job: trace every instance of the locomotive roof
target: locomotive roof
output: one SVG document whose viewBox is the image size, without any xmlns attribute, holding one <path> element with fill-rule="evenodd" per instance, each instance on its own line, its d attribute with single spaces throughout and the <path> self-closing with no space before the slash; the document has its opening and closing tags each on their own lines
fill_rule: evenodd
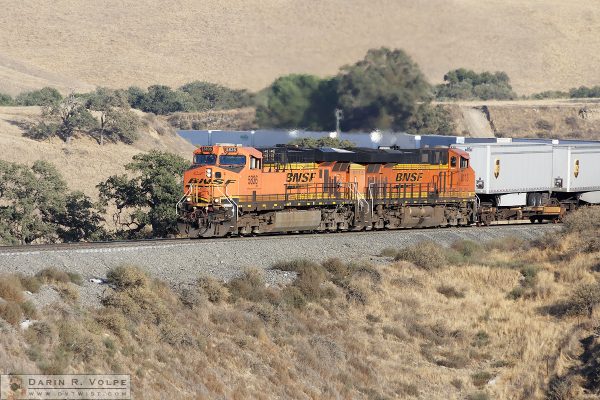
<svg viewBox="0 0 600 400">
<path fill-rule="evenodd" d="M 364 164 L 377 163 L 417 163 L 432 164 L 447 163 L 448 152 L 448 148 L 424 149 L 416 149 L 384 148 L 377 149 L 367 148 L 358 148 L 344 149 L 328 147 L 318 148 L 300 148 L 288 146 L 280 146 L 282 147 L 261 148 L 265 162 L 348 162 Z"/>
</svg>

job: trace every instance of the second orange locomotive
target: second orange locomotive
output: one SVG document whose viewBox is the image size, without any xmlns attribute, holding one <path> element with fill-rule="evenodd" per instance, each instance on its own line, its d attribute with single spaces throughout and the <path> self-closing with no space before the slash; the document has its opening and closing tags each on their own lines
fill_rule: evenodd
<svg viewBox="0 0 600 400">
<path fill-rule="evenodd" d="M 184 175 L 184 196 L 178 206 L 180 217 L 180 231 L 185 232 L 191 237 L 221 237 L 229 234 L 240 235 L 275 232 L 389 229 L 408 227 L 426 227 L 470 224 L 474 221 L 475 211 L 474 174 L 469 165 L 469 154 L 460 150 L 444 148 L 409 150 L 395 148 L 375 149 L 358 148 L 350 149 L 325 148 L 307 149 L 287 146 L 261 149 L 231 145 L 200 146 L 194 153 L 194 164 Z"/>
</svg>

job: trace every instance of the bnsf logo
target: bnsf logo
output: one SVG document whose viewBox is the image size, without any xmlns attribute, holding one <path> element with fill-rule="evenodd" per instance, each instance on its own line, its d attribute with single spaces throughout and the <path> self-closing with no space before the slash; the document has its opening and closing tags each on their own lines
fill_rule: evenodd
<svg viewBox="0 0 600 400">
<path fill-rule="evenodd" d="M 223 184 L 227 185 L 236 181 L 234 180 L 214 179 L 210 178 L 212 179 L 201 178 L 203 179 L 191 178 L 188 183 L 190 184 L 209 185 L 207 186 L 218 185 L 223 185 Z"/>
<path fill-rule="evenodd" d="M 288 173 L 287 175 L 286 182 L 289 183 L 302 183 L 311 182 L 315 179 L 316 173 L 312 172 L 314 173 Z"/>
<path fill-rule="evenodd" d="M 399 182 L 420 182 L 423 177 L 423 173 L 411 173 L 405 172 L 407 173 L 398 173 L 396 177 L 396 181 Z"/>
</svg>

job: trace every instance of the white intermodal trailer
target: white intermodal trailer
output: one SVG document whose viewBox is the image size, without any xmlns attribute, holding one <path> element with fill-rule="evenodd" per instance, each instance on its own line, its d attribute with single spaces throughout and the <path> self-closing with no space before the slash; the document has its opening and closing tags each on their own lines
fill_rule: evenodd
<svg viewBox="0 0 600 400">
<path fill-rule="evenodd" d="M 545 143 L 509 143 L 469 143 L 451 145 L 469 153 L 472 167 L 475 172 L 476 186 L 476 192 L 481 201 L 499 207 L 528 206 L 538 206 L 543 204 L 552 190 L 553 145 Z"/>
<path fill-rule="evenodd" d="M 553 145 L 553 186 L 552 191 L 556 192 L 556 196 L 564 199 L 569 198 L 582 200 L 591 203 L 600 203 L 600 145 Z"/>
</svg>

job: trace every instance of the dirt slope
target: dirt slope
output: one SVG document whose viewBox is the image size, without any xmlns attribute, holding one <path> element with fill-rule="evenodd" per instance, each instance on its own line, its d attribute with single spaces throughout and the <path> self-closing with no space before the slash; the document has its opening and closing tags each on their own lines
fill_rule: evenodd
<svg viewBox="0 0 600 400">
<path fill-rule="evenodd" d="M 30 165 L 37 160 L 45 160 L 53 163 L 58 169 L 68 183 L 71 190 L 80 190 L 93 197 L 97 196 L 97 191 L 95 187 L 99 182 L 114 174 L 125 173 L 124 165 L 128 163 L 135 154 L 153 149 L 158 149 L 176 153 L 190 159 L 194 147 L 178 136 L 170 134 L 159 135 L 150 123 L 144 130 L 141 139 L 131 146 L 122 144 L 107 144 L 101 147 L 92 139 L 80 138 L 73 140 L 69 146 L 59 139 L 39 142 L 23 137 L 22 130 L 19 125 L 25 121 L 34 120 L 39 113 L 38 107 L 0 107 L 0 159 L 8 161 L 22 163 Z"/>
<path fill-rule="evenodd" d="M 504 70 L 510 75 L 518 92 L 527 93 L 549 89 L 563 89 L 582 84 L 591 85 L 600 83 L 597 70 L 600 59 L 600 37 L 596 34 L 600 25 L 600 8 L 595 0 L 582 0 L 577 2 L 518 0 L 433 0 L 418 2 L 407 0 L 332 0 L 327 2 L 282 0 L 178 1 L 166 4 L 149 0 L 125 0 L 121 2 L 73 0 L 2 0 L 3 10 L 0 14 L 0 55 L 17 62 L 0 73 L 0 89 L 14 93 L 29 86 L 22 65 L 51 72 L 64 79 L 96 85 L 125 86 L 135 84 L 143 86 L 158 82 L 174 85 L 197 79 L 219 82 L 236 87 L 260 89 L 279 75 L 294 72 L 305 72 L 323 75 L 335 73 L 340 65 L 353 62 L 362 57 L 368 48 L 383 46 L 405 48 L 419 63 L 429 78 L 436 83 L 451 68 L 466 67 L 478 70 Z M 63 88 L 64 83 L 47 81 Z"/>
</svg>

